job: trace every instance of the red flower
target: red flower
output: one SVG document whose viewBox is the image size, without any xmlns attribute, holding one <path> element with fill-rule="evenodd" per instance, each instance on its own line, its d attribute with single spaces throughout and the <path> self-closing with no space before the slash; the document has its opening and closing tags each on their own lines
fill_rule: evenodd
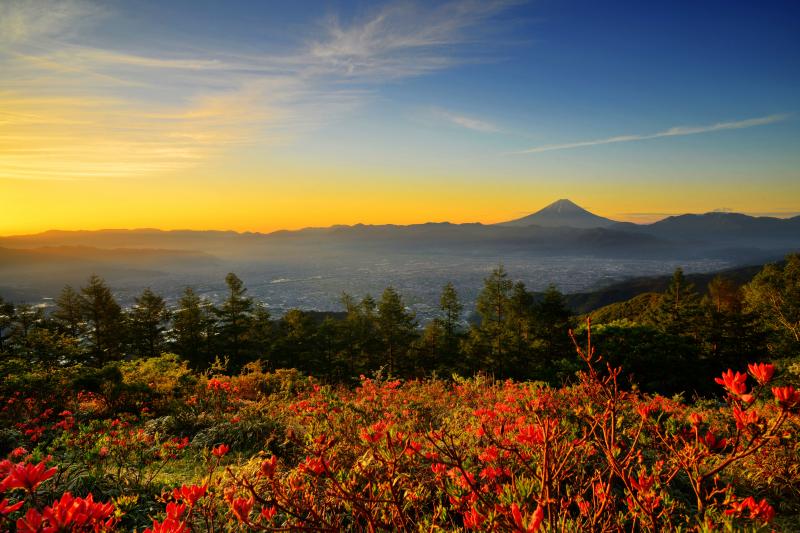
<svg viewBox="0 0 800 533">
<path fill-rule="evenodd" d="M 266 507 L 262 508 L 260 515 L 263 519 L 267 521 L 271 521 L 277 513 L 277 509 L 273 506 L 269 506 L 271 507 Z"/>
<path fill-rule="evenodd" d="M 701 443 L 705 444 L 705 446 L 711 450 L 717 451 L 723 449 L 728 444 L 725 438 L 718 439 L 710 430 L 705 436 L 700 439 Z"/>
<path fill-rule="evenodd" d="M 174 499 L 182 501 L 193 508 L 199 499 L 205 496 L 207 489 L 205 485 L 200 486 L 198 485 L 187 486 L 183 485 L 179 488 L 174 488 L 172 494 Z"/>
<path fill-rule="evenodd" d="M 261 475 L 265 476 L 271 480 L 274 476 L 277 465 L 277 457 L 273 455 L 270 459 L 264 460 L 261 464 L 260 471 Z"/>
<path fill-rule="evenodd" d="M 775 398 L 781 406 L 781 407 L 788 408 L 792 407 L 798 403 L 800 403 L 800 392 L 796 391 L 793 386 L 784 386 L 782 387 L 773 387 L 772 390 Z"/>
<path fill-rule="evenodd" d="M 40 515 L 35 509 L 29 509 L 25 516 L 17 520 L 17 528 L 20 533 L 25 533 L 81 531 L 107 531 L 113 528 L 116 520 L 113 516 L 114 512 L 114 504 L 94 502 L 91 492 L 84 498 L 74 498 L 71 493 L 67 492 L 50 506 L 46 507 Z"/>
<path fill-rule="evenodd" d="M 174 502 L 169 502 L 166 507 L 166 512 L 167 518 L 175 520 L 179 520 L 185 512 L 187 508 L 186 504 L 178 504 Z"/>
<path fill-rule="evenodd" d="M 254 498 L 252 497 L 248 499 L 238 497 L 231 502 L 231 507 L 234 514 L 241 522 L 249 523 L 249 515 L 254 504 Z"/>
<path fill-rule="evenodd" d="M 486 518 L 482 515 L 473 507 L 473 508 L 463 514 L 464 526 L 467 529 L 479 529 L 481 525 Z"/>
<path fill-rule="evenodd" d="M 527 526 L 525 526 L 525 522 L 520 511 L 518 504 L 514 503 L 511 507 L 512 517 L 517 528 L 517 530 L 525 533 L 538 531 L 544 517 L 543 508 L 538 506 Z"/>
<path fill-rule="evenodd" d="M 749 364 L 748 369 L 750 373 L 756 380 L 759 384 L 764 385 L 770 381 L 774 373 L 774 365 L 767 363 L 759 363 L 757 364 Z"/>
<path fill-rule="evenodd" d="M 10 456 L 15 459 L 18 459 L 28 454 L 28 451 L 23 447 L 17 447 L 11 452 Z"/>
<path fill-rule="evenodd" d="M 0 484 L 0 490 L 3 491 L 10 489 L 19 488 L 32 492 L 44 481 L 54 476 L 57 471 L 56 467 L 47 469 L 45 460 L 36 465 L 24 463 L 17 464 L 12 466 L 9 471 L 6 478 Z"/>
<path fill-rule="evenodd" d="M 0 503 L 0 514 L 4 516 L 16 511 L 22 507 L 25 501 L 20 501 L 14 504 L 9 505 L 9 500 L 5 497 Z"/>
<path fill-rule="evenodd" d="M 747 375 L 737 371 L 734 375 L 733 370 L 729 369 L 723 373 L 721 378 L 715 378 L 715 382 L 725 387 L 729 393 L 737 396 L 746 393 L 746 383 Z"/>
<path fill-rule="evenodd" d="M 725 514 L 731 516 L 744 517 L 746 511 L 749 511 L 747 517 L 761 520 L 765 522 L 770 522 L 773 518 L 775 514 L 774 508 L 767 503 L 766 499 L 762 499 L 760 502 L 756 502 L 754 498 L 751 496 L 738 502 L 732 502 L 730 508 L 725 510 Z"/>
<path fill-rule="evenodd" d="M 323 474 L 326 470 L 327 466 L 326 462 L 320 458 L 316 458 L 307 457 L 305 461 L 300 465 L 300 469 L 306 472 L 315 476 L 319 476 Z"/>
<path fill-rule="evenodd" d="M 531 425 L 527 425 L 519 430 L 516 441 L 520 443 L 530 445 L 539 444 L 543 442 L 544 435 L 541 427 Z"/>
<path fill-rule="evenodd" d="M 745 429 L 749 425 L 758 423 L 760 418 L 757 412 L 752 410 L 742 411 L 738 406 L 734 406 L 733 411 L 733 416 L 736 421 L 736 425 L 737 429 Z"/>
<path fill-rule="evenodd" d="M 16 525 L 18 533 L 39 533 L 44 529 L 42 528 L 43 524 L 42 516 L 35 508 L 30 508 L 25 515 L 17 520 Z"/>
<path fill-rule="evenodd" d="M 144 530 L 143 533 L 189 533 L 190 531 L 184 522 L 168 518 L 161 523 L 155 520 L 154 519 L 152 527 Z"/>
<path fill-rule="evenodd" d="M 228 445 L 224 444 L 220 444 L 212 449 L 212 454 L 220 458 L 224 456 L 228 453 L 230 449 Z"/>
</svg>

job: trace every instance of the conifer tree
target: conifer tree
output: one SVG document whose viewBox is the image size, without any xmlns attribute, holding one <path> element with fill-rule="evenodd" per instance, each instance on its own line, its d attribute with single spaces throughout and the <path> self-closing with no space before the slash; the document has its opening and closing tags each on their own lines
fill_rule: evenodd
<svg viewBox="0 0 800 533">
<path fill-rule="evenodd" d="M 135 304 L 128 314 L 128 318 L 131 337 L 131 344 L 136 355 L 151 357 L 159 356 L 164 347 L 164 334 L 170 317 L 170 313 L 163 298 L 153 292 L 150 288 L 146 288 L 139 297 L 135 298 Z"/>
<path fill-rule="evenodd" d="M 550 285 L 541 298 L 534 306 L 535 326 L 535 335 L 541 342 L 543 362 L 547 366 L 559 359 L 569 356 L 574 352 L 569 335 L 571 313 L 567 306 L 562 294 L 555 286 Z"/>
<path fill-rule="evenodd" d="M 664 332 L 677 335 L 684 335 L 697 337 L 697 319 L 700 314 L 700 298 L 693 285 L 686 281 L 682 269 L 678 267 L 674 273 L 669 285 L 650 315 L 650 319 L 658 329 Z"/>
<path fill-rule="evenodd" d="M 96 364 L 101 367 L 108 362 L 119 357 L 122 334 L 122 311 L 105 281 L 94 273 L 89 279 L 87 285 L 81 288 L 81 306 L 84 320 L 87 324 L 90 338 L 90 350 Z"/>
<path fill-rule="evenodd" d="M 241 367 L 248 352 L 248 334 L 252 326 L 254 301 L 246 294 L 247 290 L 241 280 L 234 273 L 229 273 L 225 279 L 229 293 L 221 308 L 214 310 L 219 319 L 218 330 L 218 337 L 221 341 L 222 355 L 229 356 L 235 368 Z"/>
<path fill-rule="evenodd" d="M 80 294 L 73 289 L 70 285 L 66 285 L 62 290 L 55 302 L 55 308 L 52 317 L 58 325 L 60 331 L 78 340 L 85 331 L 85 327 L 83 323 L 82 300 Z"/>
<path fill-rule="evenodd" d="M 458 366 L 459 343 L 462 336 L 459 326 L 463 309 L 463 305 L 460 301 L 456 290 L 452 283 L 447 283 L 444 288 L 440 298 L 440 306 L 441 316 L 433 320 L 426 328 L 423 335 L 427 340 L 427 347 L 436 347 L 437 352 L 428 354 L 438 362 L 438 367 L 443 370 L 447 367 L 452 369 Z"/>
<path fill-rule="evenodd" d="M 480 324 L 471 330 L 470 347 L 473 359 L 478 358 L 476 368 L 487 367 L 503 376 L 507 375 L 507 355 L 511 338 L 510 329 L 508 325 L 511 302 L 511 295 L 513 284 L 503 266 L 499 265 L 484 281 L 484 287 L 478 297 L 476 305 L 477 311 L 480 317 Z"/>
<path fill-rule="evenodd" d="M 407 354 L 414 337 L 417 324 L 414 314 L 406 311 L 404 304 L 400 295 L 393 287 L 389 287 L 384 290 L 378 306 L 378 312 L 377 321 L 378 329 L 383 345 L 389 373 L 394 374 L 398 367 L 401 357 Z"/>
<path fill-rule="evenodd" d="M 209 339 L 214 320 L 209 311 L 210 304 L 202 299 L 191 287 L 187 287 L 178 302 L 177 308 L 174 313 L 173 326 L 174 350 L 185 359 L 189 361 L 190 365 L 197 369 L 205 369 L 210 362 Z"/>
</svg>

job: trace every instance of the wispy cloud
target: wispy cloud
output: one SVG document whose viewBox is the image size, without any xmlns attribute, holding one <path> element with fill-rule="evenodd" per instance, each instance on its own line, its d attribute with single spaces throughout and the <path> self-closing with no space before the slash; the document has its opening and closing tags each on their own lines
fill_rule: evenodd
<svg viewBox="0 0 800 533">
<path fill-rule="evenodd" d="M 457 126 L 471 130 L 486 133 L 496 133 L 501 130 L 495 124 L 473 117 L 458 113 L 453 112 L 438 108 L 434 108 L 432 113 L 437 117 Z"/>
<path fill-rule="evenodd" d="M 92 28 L 114 24 L 114 7 L 81 0 L 51 2 L 44 0 L 0 0 L 0 71 L 4 72 L 0 99 L 0 177 L 18 179 L 95 179 L 137 176 L 189 168 L 231 147 L 247 144 L 273 145 L 286 143 L 335 120 L 369 100 L 379 84 L 427 74 L 485 57 L 486 26 L 515 1 L 454 1 L 436 6 L 426 3 L 394 3 L 348 21 L 332 18 L 320 21 L 315 37 L 299 38 L 294 49 L 280 53 L 254 52 L 251 44 L 246 53 L 237 47 L 200 49 L 198 41 L 150 44 L 145 39 L 129 41 L 127 47 L 101 45 Z M 453 115 L 450 122 L 473 130 L 492 131 L 493 125 L 468 117 Z"/>
<path fill-rule="evenodd" d="M 103 7 L 80 0 L 66 0 L 55 2 L 44 0 L 4 0 L 0 5 L 0 44 L 27 42 L 42 37 L 47 37 L 55 35 L 63 35 L 76 31 L 85 18 L 94 18 L 106 12 Z"/>
<path fill-rule="evenodd" d="M 307 50 L 309 63 L 329 73 L 370 80 L 385 80 L 419 75 L 449 67 L 470 59 L 459 55 L 452 45 L 481 42 L 480 29 L 482 24 L 518 1 L 506 0 L 482 1 L 478 0 L 453 1 L 433 8 L 425 3 L 416 4 L 407 2 L 391 4 L 365 20 L 345 26 L 336 18 L 327 19 L 325 26 L 325 37 L 312 43 Z"/>
<path fill-rule="evenodd" d="M 767 125 L 782 121 L 788 118 L 789 114 L 774 114 L 766 116 L 737 121 L 723 122 L 702 126 L 679 126 L 651 134 L 638 134 L 624 135 L 600 139 L 591 140 L 560 144 L 543 145 L 515 152 L 513 154 L 531 154 L 611 144 L 640 141 L 669 137 L 693 135 L 728 130 L 742 129 Z"/>
</svg>

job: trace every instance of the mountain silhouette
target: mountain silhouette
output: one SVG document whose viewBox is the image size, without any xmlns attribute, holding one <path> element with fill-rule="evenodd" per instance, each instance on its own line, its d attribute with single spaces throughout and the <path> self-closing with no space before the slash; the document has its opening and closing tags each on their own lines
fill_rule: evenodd
<svg viewBox="0 0 800 533">
<path fill-rule="evenodd" d="M 521 218 L 497 224 L 503 226 L 524 227 L 533 225 L 543 227 L 569 227 L 583 229 L 608 227 L 616 223 L 615 221 L 596 215 L 584 209 L 568 199 L 560 199 L 534 213 Z"/>
</svg>

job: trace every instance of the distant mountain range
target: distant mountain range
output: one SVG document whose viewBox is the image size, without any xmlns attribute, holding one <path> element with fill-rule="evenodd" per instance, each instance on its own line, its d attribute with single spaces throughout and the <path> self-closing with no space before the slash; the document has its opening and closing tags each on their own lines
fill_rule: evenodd
<svg viewBox="0 0 800 533">
<path fill-rule="evenodd" d="M 488 270 L 504 262 L 512 276 L 520 276 L 535 290 L 556 282 L 564 291 L 573 293 L 569 301 L 577 312 L 626 298 L 640 289 L 647 290 L 665 280 L 642 279 L 596 291 L 611 283 L 648 273 L 667 273 L 679 265 L 694 273 L 779 260 L 787 253 L 800 251 L 800 217 L 784 219 L 729 213 L 686 214 L 643 225 L 614 221 L 594 214 L 567 200 L 560 200 L 528 216 L 498 224 L 444 222 L 406 225 L 344 225 L 267 233 L 147 229 L 84 231 L 49 231 L 32 235 L 0 237 L 0 296 L 30 301 L 54 297 L 65 283 L 78 286 L 93 272 L 108 278 L 125 302 L 148 285 L 174 298 L 184 285 L 192 285 L 212 297 L 220 292 L 225 273 L 233 271 L 243 276 L 256 294 L 283 310 L 292 306 L 321 310 L 336 309 L 340 292 L 377 294 L 388 285 L 399 284 L 422 313 L 430 317 L 442 285 L 454 280 L 468 300 L 475 297 Z"/>
<path fill-rule="evenodd" d="M 720 258 L 737 262 L 761 262 L 800 248 L 800 216 L 792 218 L 755 217 L 734 213 L 689 214 L 670 217 L 651 224 L 617 222 L 594 214 L 563 198 L 528 216 L 502 223 L 489 225 L 477 223 L 453 224 L 448 222 L 405 225 L 370 225 L 336 226 L 267 233 L 240 233 L 229 231 L 164 231 L 151 229 L 85 231 L 50 231 L 38 234 L 0 238 L 0 248 L 40 248 L 45 246 L 177 250 L 198 252 L 227 259 L 270 261 L 277 257 L 288 258 L 367 253 L 372 254 L 410 253 L 487 255 L 522 254 L 534 256 L 551 255 L 589 255 L 619 258 Z"/>
</svg>

